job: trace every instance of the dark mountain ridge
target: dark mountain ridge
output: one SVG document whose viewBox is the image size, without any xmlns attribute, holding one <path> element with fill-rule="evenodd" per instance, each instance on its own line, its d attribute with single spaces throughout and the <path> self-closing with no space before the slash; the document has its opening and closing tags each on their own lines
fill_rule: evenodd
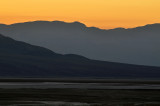
<svg viewBox="0 0 160 106">
<path fill-rule="evenodd" d="M 106 61 L 110 61 L 124 63 L 155 66 L 160 66 L 160 47 L 159 49 L 160 41 L 160 24 L 152 24 L 139 27 L 126 29 L 124 28 L 118 28 L 106 30 L 93 27 L 88 27 L 82 23 L 78 22 L 68 23 L 61 21 L 51 21 L 53 22 L 45 21 L 33 21 L 35 22 L 15 23 L 17 24 L 8 25 L 0 24 L 0 32 L 5 35 L 20 41 L 23 41 L 31 44 L 36 45 L 47 48 L 58 53 L 65 54 L 76 54 L 84 56 L 93 59 Z"/>
<path fill-rule="evenodd" d="M 101 61 L 93 60 L 77 55 L 73 54 L 69 54 L 65 55 L 55 53 L 48 49 L 41 47 L 32 45 L 6 37 L 2 35 L 0 35 L 0 76 L 3 77 L 93 77 L 97 77 L 128 78 L 159 78 L 160 76 L 160 67 L 155 67 L 145 66 L 126 64 L 110 62 Z"/>
<path fill-rule="evenodd" d="M 11 38 L 7 37 L 4 36 L 0 34 L 0 53 L 9 54 L 24 55 L 28 55 L 39 56 L 37 55 L 42 56 L 46 56 L 59 55 L 55 53 L 48 49 L 43 48 L 38 46 L 34 46 L 20 41 L 17 41 Z"/>
</svg>

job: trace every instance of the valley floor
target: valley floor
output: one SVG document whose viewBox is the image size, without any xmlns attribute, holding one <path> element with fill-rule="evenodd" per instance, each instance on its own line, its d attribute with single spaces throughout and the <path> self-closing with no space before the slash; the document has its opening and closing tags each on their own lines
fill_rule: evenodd
<svg viewBox="0 0 160 106">
<path fill-rule="evenodd" d="M 24 106 L 25 103 L 25 106 L 160 106 L 160 90 L 119 90 L 91 89 L 31 89 L 27 88 L 29 89 L 0 89 L 0 106 Z"/>
<path fill-rule="evenodd" d="M 0 106 L 160 106 L 160 81 L 158 80 L 112 80 L 108 79 L 106 80 L 102 79 L 98 80 L 87 80 L 65 79 L 61 80 L 57 79 L 0 79 Z"/>
</svg>

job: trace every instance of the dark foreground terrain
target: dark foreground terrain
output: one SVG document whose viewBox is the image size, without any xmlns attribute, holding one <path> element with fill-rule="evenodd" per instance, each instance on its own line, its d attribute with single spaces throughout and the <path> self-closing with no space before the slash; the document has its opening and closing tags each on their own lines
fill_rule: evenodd
<svg viewBox="0 0 160 106">
<path fill-rule="evenodd" d="M 0 106 L 160 106 L 160 90 L 119 90 L 91 89 L 65 89 L 61 88 L 63 89 L 0 89 Z"/>
</svg>

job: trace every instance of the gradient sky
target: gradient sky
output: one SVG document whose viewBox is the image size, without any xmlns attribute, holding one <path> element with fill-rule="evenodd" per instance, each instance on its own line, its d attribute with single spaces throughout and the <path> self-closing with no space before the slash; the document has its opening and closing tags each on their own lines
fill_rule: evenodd
<svg viewBox="0 0 160 106">
<path fill-rule="evenodd" d="M 84 23 L 88 26 L 94 26 L 99 27 L 105 29 L 119 27 L 123 27 L 127 28 L 145 25 L 145 24 L 160 23 L 160 0 L 0 0 L 0 23 L 10 24 L 14 23 L 30 21 L 41 20 L 45 20 L 52 21 L 56 20 L 69 22 L 78 21 Z"/>
</svg>

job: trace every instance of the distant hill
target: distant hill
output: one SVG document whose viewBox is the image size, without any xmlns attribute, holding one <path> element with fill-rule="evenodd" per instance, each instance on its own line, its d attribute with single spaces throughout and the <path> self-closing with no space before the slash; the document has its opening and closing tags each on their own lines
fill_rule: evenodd
<svg viewBox="0 0 160 106">
<path fill-rule="evenodd" d="M 160 76 L 160 67 L 154 67 L 144 66 L 125 64 L 109 62 L 93 60 L 84 57 L 79 55 L 71 54 L 64 55 L 55 53 L 48 49 L 41 47 L 32 45 L 6 37 L 2 35 L 0 35 L 0 77 L 93 77 L 97 77 L 128 78 L 159 78 Z"/>
<path fill-rule="evenodd" d="M 19 23 L 15 24 L 9 25 L 0 24 L 0 32 L 5 35 L 20 41 L 24 41 L 31 44 L 41 46 L 52 50 L 62 54 L 77 54 L 88 57 L 92 59 L 108 61 L 119 62 L 124 63 L 135 64 L 155 66 L 160 66 L 160 47 L 159 49 L 160 41 L 160 24 L 152 24 L 144 26 L 134 28 L 126 29 L 122 28 L 118 28 L 107 30 L 100 29 L 95 27 L 88 27 L 82 23 L 78 22 L 68 23 L 60 21 L 55 21 L 51 22 L 47 21 L 36 21 L 32 22 Z"/>
</svg>

